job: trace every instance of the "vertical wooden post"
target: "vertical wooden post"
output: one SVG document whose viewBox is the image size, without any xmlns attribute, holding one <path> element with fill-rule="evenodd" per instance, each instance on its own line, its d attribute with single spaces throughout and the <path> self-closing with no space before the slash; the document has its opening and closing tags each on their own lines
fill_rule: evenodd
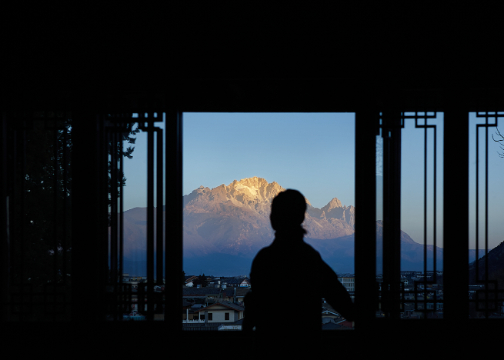
<svg viewBox="0 0 504 360">
<path fill-rule="evenodd" d="M 107 230 L 107 218 L 106 201 L 107 187 L 107 173 L 103 174 L 102 158 L 104 146 L 103 141 L 103 130 L 100 125 L 100 120 L 99 116 L 82 113 L 74 113 L 72 121 L 72 240 L 72 271 L 71 275 L 72 287 L 72 320 L 79 322 L 93 322 L 105 320 L 105 285 L 107 278 L 107 233 L 103 234 L 103 229 Z M 105 206 L 105 213 L 101 207 Z M 101 178 L 105 174 L 105 179 Z"/>
<path fill-rule="evenodd" d="M 376 134 L 378 127 L 378 112 L 364 110 L 356 112 L 355 151 L 355 275 L 355 302 L 357 309 L 356 329 L 366 329 L 374 319 L 377 296 L 375 284 L 376 280 Z"/>
<path fill-rule="evenodd" d="M 401 261 L 400 254 L 401 192 L 401 113 L 396 111 L 383 111 L 383 131 L 387 132 L 384 137 L 383 160 L 383 202 L 384 206 L 383 211 L 383 265 L 382 307 L 386 316 L 392 319 L 399 319 L 400 315 L 400 265 Z"/>
<path fill-rule="evenodd" d="M 2 112 L 0 121 L 0 301 L 2 305 L 0 308 L 0 322 L 5 322 L 9 320 L 10 311 L 9 304 L 10 281 L 9 266 L 9 199 L 7 195 L 7 175 L 9 174 L 7 164 L 8 139 L 7 132 L 7 115 Z"/>
<path fill-rule="evenodd" d="M 469 114 L 463 98 L 452 93 L 445 108 L 444 117 L 444 190 L 443 243 L 444 247 L 443 258 L 444 319 L 453 322 L 462 321 L 467 318 L 469 313 L 468 290 L 469 280 L 468 276 L 469 206 Z"/>
<path fill-rule="evenodd" d="M 181 282 L 182 270 L 182 253 L 183 249 L 182 245 L 183 238 L 182 229 L 183 225 L 182 212 L 183 208 L 182 197 L 182 112 L 172 108 L 166 115 L 166 149 L 166 178 L 171 180 L 166 182 L 166 209 L 165 213 L 166 235 L 165 239 L 166 243 L 165 249 L 166 265 L 165 275 L 167 282 L 165 285 L 165 317 L 171 334 L 181 335 L 182 329 L 182 286 Z M 167 279 L 173 279 L 173 284 L 169 284 Z"/>
</svg>

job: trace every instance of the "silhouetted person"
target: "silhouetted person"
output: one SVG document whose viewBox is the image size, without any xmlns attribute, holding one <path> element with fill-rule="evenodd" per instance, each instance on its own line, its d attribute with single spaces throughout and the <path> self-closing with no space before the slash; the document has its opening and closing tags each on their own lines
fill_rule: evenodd
<svg viewBox="0 0 504 360">
<path fill-rule="evenodd" d="M 275 351 L 277 355 L 286 355 L 285 352 L 294 353 L 301 351 L 298 355 L 317 346 L 318 340 L 321 334 L 322 320 L 322 297 L 326 300 L 333 308 L 349 321 L 354 321 L 354 306 L 348 293 L 344 287 L 338 280 L 336 273 L 323 261 L 319 253 L 303 240 L 306 231 L 301 225 L 304 220 L 307 207 L 305 197 L 298 191 L 289 189 L 280 193 L 273 199 L 270 217 L 272 227 L 275 231 L 275 238 L 271 245 L 260 250 L 253 261 L 250 274 L 251 290 L 245 297 L 245 315 L 243 325 L 243 331 L 251 331 L 254 326 L 259 351 L 258 356 L 267 355 L 260 353 Z"/>
</svg>

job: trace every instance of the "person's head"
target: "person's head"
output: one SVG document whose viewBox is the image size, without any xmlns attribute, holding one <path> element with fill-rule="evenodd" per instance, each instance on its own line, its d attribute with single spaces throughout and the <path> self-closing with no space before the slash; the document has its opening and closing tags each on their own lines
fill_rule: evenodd
<svg viewBox="0 0 504 360">
<path fill-rule="evenodd" d="M 306 201 L 303 195 L 298 190 L 288 189 L 280 193 L 272 200 L 270 219 L 272 227 L 275 231 L 290 231 L 298 229 L 302 229 L 304 234 L 306 232 L 301 226 L 301 225 L 305 218 L 305 214 L 307 207 Z"/>
</svg>

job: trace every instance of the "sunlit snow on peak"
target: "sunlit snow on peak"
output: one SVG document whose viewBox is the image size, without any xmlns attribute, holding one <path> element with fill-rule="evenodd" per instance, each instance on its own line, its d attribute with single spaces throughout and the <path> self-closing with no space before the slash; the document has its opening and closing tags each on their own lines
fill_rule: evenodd
<svg viewBox="0 0 504 360">
<path fill-rule="evenodd" d="M 257 196 L 258 192 L 258 188 L 253 186 L 249 186 L 238 183 L 235 187 L 238 190 L 242 190 L 242 191 L 246 190 L 253 196 Z"/>
</svg>

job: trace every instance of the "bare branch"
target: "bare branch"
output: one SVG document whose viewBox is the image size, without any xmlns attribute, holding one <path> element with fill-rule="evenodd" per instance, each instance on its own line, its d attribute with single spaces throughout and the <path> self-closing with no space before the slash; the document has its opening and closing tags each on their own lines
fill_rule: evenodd
<svg viewBox="0 0 504 360">
<path fill-rule="evenodd" d="M 501 142 L 504 142 L 504 135 L 500 133 L 499 129 L 497 127 L 496 129 L 497 133 L 500 138 L 501 139 L 496 139 L 494 138 L 494 134 L 492 134 L 492 138 L 494 142 L 498 142 L 500 143 L 499 145 L 502 150 L 504 150 L 504 143 Z M 504 158 L 504 153 L 498 153 L 499 155 L 499 157 Z"/>
</svg>

